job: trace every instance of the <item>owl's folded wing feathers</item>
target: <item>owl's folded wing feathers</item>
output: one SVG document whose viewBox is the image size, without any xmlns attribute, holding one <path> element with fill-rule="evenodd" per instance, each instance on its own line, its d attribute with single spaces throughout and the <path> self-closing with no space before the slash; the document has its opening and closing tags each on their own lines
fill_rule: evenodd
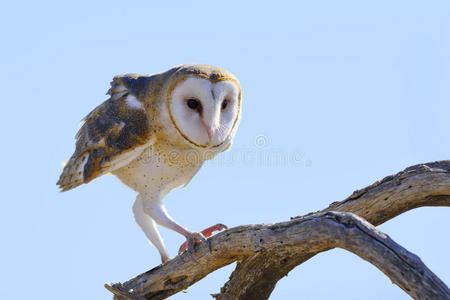
<svg viewBox="0 0 450 300">
<path fill-rule="evenodd" d="M 88 182 L 104 174 L 126 165 L 139 155 L 152 141 L 149 119 L 144 106 L 134 94 L 134 86 L 130 86 L 130 82 L 136 82 L 139 78 L 127 76 L 116 76 L 111 83 L 111 88 L 108 92 L 111 97 L 96 108 L 83 119 L 83 124 L 76 136 L 76 150 L 65 166 L 57 183 L 63 192 Z"/>
</svg>

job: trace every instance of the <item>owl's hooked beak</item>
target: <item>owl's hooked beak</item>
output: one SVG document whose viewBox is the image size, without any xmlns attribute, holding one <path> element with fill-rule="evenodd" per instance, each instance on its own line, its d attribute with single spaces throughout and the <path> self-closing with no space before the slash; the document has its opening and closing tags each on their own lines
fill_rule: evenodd
<svg viewBox="0 0 450 300">
<path fill-rule="evenodd" d="M 209 140 L 208 143 L 210 145 L 212 144 L 215 132 L 215 129 L 214 129 L 210 126 L 206 124 L 203 120 L 202 118 L 201 121 L 201 122 L 205 129 L 208 135 Z"/>
</svg>

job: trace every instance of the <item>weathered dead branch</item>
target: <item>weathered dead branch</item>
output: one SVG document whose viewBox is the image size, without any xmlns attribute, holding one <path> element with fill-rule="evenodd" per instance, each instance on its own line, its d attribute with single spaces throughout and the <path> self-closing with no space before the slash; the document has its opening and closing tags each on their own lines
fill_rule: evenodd
<svg viewBox="0 0 450 300">
<path fill-rule="evenodd" d="M 118 283 L 107 287 L 115 296 L 115 300 L 130 299 L 163 299 L 188 287 L 215 270 L 235 261 L 238 263 L 229 280 L 215 297 L 219 299 L 267 299 L 278 281 L 292 269 L 318 253 L 337 247 L 350 251 L 371 263 L 382 271 L 396 284 L 415 299 L 450 299 L 450 292 L 446 285 L 440 280 L 421 262 L 419 258 L 397 244 L 370 224 L 378 225 L 406 211 L 423 206 L 450 206 L 450 161 L 441 161 L 409 167 L 395 175 L 387 177 L 361 190 L 356 191 L 344 201 L 334 203 L 322 211 L 291 219 L 291 221 L 268 225 L 249 225 L 232 228 L 211 238 L 211 254 L 205 245 L 199 244 L 194 255 L 197 261 L 193 261 L 186 255 L 179 256 L 168 262 L 136 277 L 122 284 Z"/>
</svg>

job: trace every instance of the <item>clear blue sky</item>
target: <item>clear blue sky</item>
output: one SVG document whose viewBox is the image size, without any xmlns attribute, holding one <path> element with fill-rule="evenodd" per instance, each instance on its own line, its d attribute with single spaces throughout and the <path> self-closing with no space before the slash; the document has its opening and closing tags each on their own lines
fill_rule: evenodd
<svg viewBox="0 0 450 300">
<path fill-rule="evenodd" d="M 326 207 L 329 203 L 343 199 L 355 190 L 413 164 L 449 158 L 450 140 L 450 7 L 447 1 L 324 1 L 252 3 L 241 1 L 203 2 L 119 1 L 3 1 L 0 7 L 0 64 L 2 148 L 2 190 L 0 266 L 0 293 L 2 299 L 112 299 L 102 285 L 106 282 L 124 281 L 159 264 L 159 256 L 135 223 L 131 211 L 135 195 L 114 177 L 105 176 L 68 193 L 58 193 L 55 183 L 60 173 L 60 163 L 74 151 L 74 138 L 80 119 L 105 99 L 113 75 L 130 72 L 151 73 L 162 71 L 178 64 L 196 62 L 218 65 L 232 71 L 241 81 L 244 96 L 243 119 L 232 150 L 205 166 L 185 189 L 173 191 L 165 200 L 168 210 L 176 220 L 190 229 L 199 230 L 218 222 L 233 226 L 244 224 L 277 222 Z M 271 299 L 410 299 L 375 267 L 342 250 L 334 250 L 316 256 L 280 281 Z M 392 238 L 419 256 L 445 283 L 450 284 L 449 238 L 450 208 L 422 208 L 405 214 L 379 227 Z M 207 299 L 223 285 L 233 268 L 227 266 L 172 299 Z M 174 256 L 183 239 L 179 234 L 161 230 L 170 254 Z"/>
</svg>

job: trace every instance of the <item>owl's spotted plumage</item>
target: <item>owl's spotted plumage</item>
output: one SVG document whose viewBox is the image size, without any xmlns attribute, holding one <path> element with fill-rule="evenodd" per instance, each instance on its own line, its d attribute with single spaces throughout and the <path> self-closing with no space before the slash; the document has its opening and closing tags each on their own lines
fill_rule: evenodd
<svg viewBox="0 0 450 300">
<path fill-rule="evenodd" d="M 65 167 L 60 179 L 58 183 L 63 191 L 71 189 L 83 183 L 87 183 L 93 179 L 112 170 L 117 164 L 128 152 L 132 152 L 136 148 L 147 143 L 151 138 L 150 121 L 142 103 L 127 89 L 124 82 L 128 82 L 130 77 L 116 77 L 112 83 L 112 87 L 108 93 L 112 97 L 100 105 L 83 119 L 84 124 L 76 135 L 76 150 Z M 129 105 L 129 98 L 138 103 L 133 106 Z"/>
<path fill-rule="evenodd" d="M 152 243 L 157 247 L 164 263 L 169 259 L 155 222 L 178 232 L 186 237 L 190 254 L 195 240 L 204 239 L 202 234 L 189 231 L 175 222 L 167 213 L 162 203 L 162 199 L 171 189 L 186 185 L 200 168 L 205 160 L 211 159 L 217 154 L 229 148 L 239 123 L 241 108 L 241 94 L 239 82 L 231 73 L 216 67 L 205 65 L 183 65 L 155 75 L 145 75 L 129 74 L 115 77 L 108 92 L 111 97 L 85 117 L 84 122 L 76 136 L 76 150 L 65 166 L 58 182 L 62 191 L 66 191 L 88 182 L 106 173 L 113 173 L 124 183 L 138 193 L 133 209 L 136 220 Z"/>
</svg>

